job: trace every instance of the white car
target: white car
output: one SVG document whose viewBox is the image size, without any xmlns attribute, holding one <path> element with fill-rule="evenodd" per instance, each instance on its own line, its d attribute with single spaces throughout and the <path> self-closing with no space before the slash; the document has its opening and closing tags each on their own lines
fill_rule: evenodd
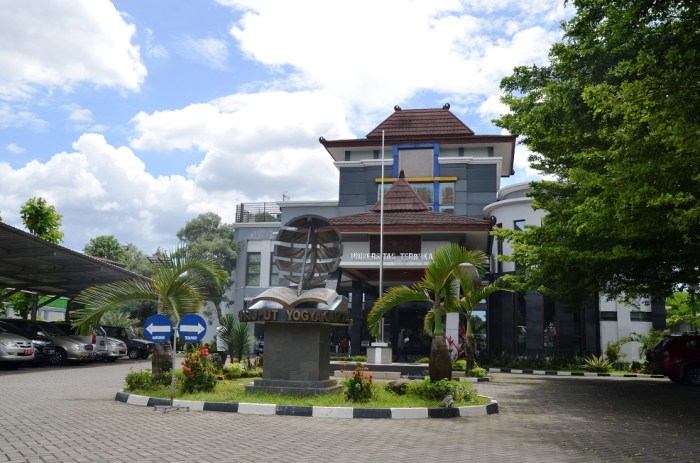
<svg viewBox="0 0 700 463">
<path fill-rule="evenodd" d="M 113 362 L 122 357 L 126 357 L 128 352 L 126 343 L 118 339 L 110 337 L 107 337 L 106 350 L 101 359 L 108 362 Z"/>
<path fill-rule="evenodd" d="M 16 364 L 22 362 L 28 362 L 34 359 L 34 350 L 32 342 L 30 339 L 8 331 L 1 327 L 0 328 L 0 363 L 7 363 Z"/>
</svg>

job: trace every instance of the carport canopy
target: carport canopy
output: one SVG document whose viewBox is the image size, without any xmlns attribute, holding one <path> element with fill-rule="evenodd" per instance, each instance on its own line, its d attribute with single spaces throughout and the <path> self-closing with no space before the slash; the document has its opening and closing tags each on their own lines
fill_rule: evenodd
<svg viewBox="0 0 700 463">
<path fill-rule="evenodd" d="M 53 300 L 60 298 L 72 299 L 83 290 L 89 287 L 132 278 L 146 278 L 138 274 L 126 270 L 120 267 L 52 243 L 21 230 L 0 222 L 0 289 L 6 290 L 4 295 L 0 295 L 0 302 L 12 294 L 22 291 L 49 297 Z"/>
</svg>

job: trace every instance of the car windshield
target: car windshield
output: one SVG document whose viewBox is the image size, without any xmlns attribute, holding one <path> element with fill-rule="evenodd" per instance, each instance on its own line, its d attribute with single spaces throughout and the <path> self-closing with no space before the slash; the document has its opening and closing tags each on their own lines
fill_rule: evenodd
<svg viewBox="0 0 700 463">
<path fill-rule="evenodd" d="M 41 325 L 41 326 L 45 332 L 46 332 L 52 335 L 60 335 L 58 336 L 66 335 L 66 333 L 60 329 L 60 328 L 55 325 L 49 323 L 45 323 Z"/>
<path fill-rule="evenodd" d="M 138 336 L 132 327 L 126 327 L 125 329 L 126 335 L 128 339 L 138 339 Z"/>
</svg>

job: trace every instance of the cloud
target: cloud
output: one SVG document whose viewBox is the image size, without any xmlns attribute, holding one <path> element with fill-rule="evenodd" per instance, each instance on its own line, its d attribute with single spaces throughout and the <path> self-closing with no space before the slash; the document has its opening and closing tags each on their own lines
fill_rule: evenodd
<svg viewBox="0 0 700 463">
<path fill-rule="evenodd" d="M 350 3 L 304 0 L 274 4 L 252 0 L 218 0 L 222 4 L 238 11 L 242 15 L 230 30 L 246 57 L 278 71 L 277 88 L 298 89 L 320 89 L 338 96 L 347 108 L 352 123 L 367 115 L 379 117 L 395 104 L 407 102 L 425 92 L 448 96 L 456 95 L 463 101 L 482 101 L 499 94 L 500 79 L 518 65 L 546 62 L 550 44 L 561 36 L 558 15 L 544 16 L 543 12 L 554 10 L 561 0 L 539 0 L 533 5 L 522 1 L 464 2 L 446 0 L 430 2 L 356 0 Z"/>
<path fill-rule="evenodd" d="M 25 152 L 26 150 L 25 148 L 14 143 L 9 143 L 6 147 L 6 151 L 16 154 L 20 154 Z"/>
<path fill-rule="evenodd" d="M 44 131 L 48 125 L 46 121 L 40 118 L 34 113 L 32 112 L 7 103 L 0 102 L 0 128 L 4 129 L 24 127 L 36 131 Z"/>
<path fill-rule="evenodd" d="M 84 82 L 133 91 L 138 90 L 146 75 L 146 70 L 140 59 L 139 48 L 130 42 L 135 31 L 134 26 L 126 23 L 109 0 L 71 0 L 69 7 L 63 0 L 47 0 L 40 2 L 27 2 L 23 0 L 9 0 L 3 3 L 3 12 L 0 16 L 0 98 L 8 100 L 27 98 L 40 87 L 70 89 L 77 83 Z"/>
<path fill-rule="evenodd" d="M 330 139 L 351 137 L 341 103 L 326 92 L 267 92 L 252 94 L 240 94 L 188 106 L 180 110 L 140 113 L 132 119 L 136 135 L 129 144 L 135 149 L 166 152 L 176 150 L 200 152 L 206 154 L 201 163 L 189 167 L 187 171 L 198 187 L 212 194 L 227 194 L 241 201 L 264 201 L 279 200 L 286 189 L 295 200 L 337 198 L 337 172 L 330 157 L 317 140 L 322 135 Z"/>
<path fill-rule="evenodd" d="M 226 69 L 228 58 L 228 44 L 223 40 L 212 38 L 196 38 L 188 37 L 180 44 L 180 51 L 182 55 L 192 60 L 203 63 L 208 66 L 214 69 L 221 70 Z"/>
<path fill-rule="evenodd" d="M 146 172 L 144 163 L 127 147 L 112 147 L 101 134 L 85 134 L 74 143 L 72 152 L 56 153 L 45 164 L 34 160 L 15 170 L 7 163 L 0 163 L 0 176 L 3 180 L 3 187 L 0 191 L 0 202 L 3 206 L 3 218 L 6 223 L 23 228 L 18 210 L 32 196 L 43 196 L 63 215 L 62 229 L 68 241 L 63 244 L 78 251 L 93 237 L 105 234 L 114 236 L 122 243 L 136 243 L 144 252 L 153 253 L 158 246 L 170 248 L 177 244 L 175 232 L 198 213 L 213 210 L 232 223 L 234 212 L 229 210 L 236 201 L 225 195 L 209 201 L 209 195 L 197 188 L 194 182 L 178 175 L 156 177 Z"/>
</svg>

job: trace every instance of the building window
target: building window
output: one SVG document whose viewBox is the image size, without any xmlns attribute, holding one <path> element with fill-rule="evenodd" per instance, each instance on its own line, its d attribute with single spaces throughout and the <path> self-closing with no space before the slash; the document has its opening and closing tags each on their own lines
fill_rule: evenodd
<svg viewBox="0 0 700 463">
<path fill-rule="evenodd" d="M 271 259 L 270 264 L 270 286 L 280 286 L 280 281 L 279 270 L 272 254 L 270 258 Z"/>
<path fill-rule="evenodd" d="M 651 312 L 634 311 L 630 313 L 630 320 L 633 321 L 651 322 L 652 320 L 652 316 Z"/>
<path fill-rule="evenodd" d="M 555 314 L 555 302 L 551 299 L 545 296 L 544 301 L 544 352 L 546 356 L 551 356 L 556 354 L 558 349 L 556 321 Z"/>
<path fill-rule="evenodd" d="M 261 252 L 248 252 L 247 255 L 246 284 L 248 286 L 260 286 L 261 262 Z"/>
<path fill-rule="evenodd" d="M 617 321 L 617 312 L 615 311 L 601 311 L 600 314 L 600 320 L 603 321 Z"/>
<path fill-rule="evenodd" d="M 513 229 L 516 230 L 525 231 L 525 223 L 526 221 L 524 219 L 514 220 L 514 225 Z"/>
<path fill-rule="evenodd" d="M 428 148 L 426 149 L 400 149 L 398 152 L 398 171 L 403 170 L 406 177 L 434 177 L 435 152 L 434 148 Z"/>
</svg>

